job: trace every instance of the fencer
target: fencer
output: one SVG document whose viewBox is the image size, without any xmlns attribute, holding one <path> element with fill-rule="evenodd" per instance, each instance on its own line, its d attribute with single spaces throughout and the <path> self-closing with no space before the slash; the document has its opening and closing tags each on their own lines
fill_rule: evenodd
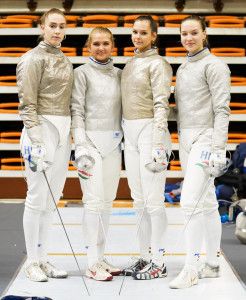
<svg viewBox="0 0 246 300">
<path fill-rule="evenodd" d="M 167 124 L 167 120 L 169 112 L 169 106 L 168 99 L 170 95 L 170 90 L 172 74 L 172 70 L 168 62 L 160 56 L 158 54 L 155 44 L 157 36 L 157 25 L 151 16 L 140 16 L 134 21 L 132 32 L 132 39 L 135 49 L 135 56 L 127 62 L 123 70 L 121 83 L 122 95 L 123 119 L 122 125 L 124 133 L 125 145 L 125 162 L 127 178 L 134 204 L 138 217 L 139 228 L 138 233 L 138 240 L 140 251 L 140 257 L 124 270 L 124 275 L 132 275 L 134 279 L 141 280 L 163 277 L 167 275 L 166 267 L 163 256 L 164 251 L 163 240 L 164 235 L 167 225 L 167 219 L 164 204 L 164 189 L 168 159 L 171 149 L 171 142 Z"/>
<path fill-rule="evenodd" d="M 114 275 L 119 275 L 122 271 L 111 264 L 105 259 L 104 254 L 112 203 L 116 196 L 120 176 L 121 166 L 121 152 L 120 145 L 122 137 L 121 120 L 122 109 L 121 108 L 121 97 L 120 84 L 121 70 L 113 66 L 113 60 L 110 58 L 114 45 L 113 37 L 111 31 L 106 28 L 97 27 L 92 30 L 87 41 L 87 46 L 90 53 L 89 62 L 75 69 L 71 108 L 72 114 L 72 130 L 75 147 L 75 160 L 77 164 L 83 196 L 84 209 L 83 226 L 86 240 L 88 267 L 86 271 L 86 275 L 94 280 L 105 281 L 112 280 Z"/>
<path fill-rule="evenodd" d="M 197 284 L 199 278 L 211 278 L 220 276 L 219 258 L 221 234 L 221 224 L 215 192 L 214 181 L 208 179 L 218 176 L 226 165 L 226 144 L 228 135 L 230 90 L 230 71 L 226 64 L 209 52 L 206 32 L 206 25 L 204 19 L 198 16 L 190 16 L 181 21 L 181 43 L 187 51 L 187 60 L 178 68 L 175 92 L 175 99 L 178 112 L 177 116 L 180 148 L 179 152 L 182 168 L 185 172 L 181 195 L 181 206 L 184 212 L 186 228 L 184 233 L 186 245 L 186 257 L 184 267 L 177 277 L 170 282 L 170 288 L 187 288 Z M 203 240 L 205 244 L 205 262 L 199 262 L 200 253 Z M 208 182 L 207 190 L 201 195 L 203 188 Z"/>
<path fill-rule="evenodd" d="M 48 281 L 48 277 L 57 278 L 67 278 L 67 272 L 56 268 L 49 261 L 47 255 L 48 237 L 55 207 L 43 173 L 45 171 L 56 201 L 60 199 L 65 182 L 70 154 L 70 127 L 71 119 L 70 106 L 73 78 L 72 65 L 60 49 L 61 43 L 65 35 L 66 21 L 64 14 L 58 9 L 54 8 L 43 14 L 40 20 L 40 26 L 42 34 L 42 41 L 33 49 L 24 54 L 17 66 L 17 81 L 19 100 L 19 112 L 24 125 L 21 137 L 21 151 L 25 161 L 25 172 L 28 188 L 23 219 L 23 223 L 27 254 L 27 260 L 25 266 L 25 274 L 30 280 L 40 282 Z"/>
</svg>

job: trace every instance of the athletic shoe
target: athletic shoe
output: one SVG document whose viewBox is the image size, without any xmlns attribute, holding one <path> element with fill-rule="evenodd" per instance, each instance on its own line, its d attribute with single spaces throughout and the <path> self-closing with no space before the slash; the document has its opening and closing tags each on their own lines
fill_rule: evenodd
<svg viewBox="0 0 246 300">
<path fill-rule="evenodd" d="M 105 270 L 101 264 L 99 262 L 95 264 L 90 268 L 86 270 L 86 276 L 93 279 L 100 281 L 109 281 L 113 279 L 113 277 L 110 273 Z"/>
<path fill-rule="evenodd" d="M 116 267 L 111 264 L 105 259 L 100 262 L 100 263 L 103 268 L 109 273 L 114 276 L 120 275 L 122 272 L 122 270 Z"/>
<path fill-rule="evenodd" d="M 220 266 L 216 266 L 214 267 L 210 265 L 207 263 L 203 264 L 202 264 L 198 271 L 198 275 L 199 279 L 206 278 L 215 278 L 220 277 Z"/>
<path fill-rule="evenodd" d="M 185 266 L 176 278 L 170 282 L 169 287 L 173 289 L 179 289 L 188 288 L 194 285 L 198 284 L 198 275 L 197 271 L 193 268 L 188 266 Z"/>
<path fill-rule="evenodd" d="M 66 278 L 68 275 L 68 273 L 64 270 L 57 269 L 56 267 L 49 262 L 40 262 L 40 266 L 41 270 L 45 273 L 47 277 L 54 278 Z"/>
<path fill-rule="evenodd" d="M 25 273 L 26 277 L 33 281 L 38 282 L 47 282 L 48 280 L 47 276 L 46 275 L 40 267 L 38 263 L 37 262 L 33 262 L 26 266 L 24 272 L 25 270 Z"/>
<path fill-rule="evenodd" d="M 141 270 L 147 265 L 149 264 L 149 262 L 141 258 L 137 259 L 133 259 L 135 260 L 132 265 L 126 268 L 122 271 L 122 274 L 126 276 L 132 276 L 132 274 Z"/>
<path fill-rule="evenodd" d="M 163 264 L 161 267 L 152 262 L 151 262 L 145 266 L 142 270 L 135 272 L 132 275 L 132 277 L 137 280 L 148 280 L 158 278 L 166 277 L 167 275 L 167 271 L 166 267 L 164 263 Z"/>
</svg>

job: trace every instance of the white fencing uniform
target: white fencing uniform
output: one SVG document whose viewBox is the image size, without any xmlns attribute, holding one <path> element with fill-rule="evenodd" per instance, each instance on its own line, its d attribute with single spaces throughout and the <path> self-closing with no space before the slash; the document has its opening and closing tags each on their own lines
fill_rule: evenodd
<svg viewBox="0 0 246 300">
<path fill-rule="evenodd" d="M 140 226 L 139 231 L 139 236 L 140 256 L 146 260 L 150 260 L 149 248 L 151 248 L 153 255 L 152 259 L 158 265 L 162 265 L 163 241 L 163 235 L 166 229 L 167 223 L 166 215 L 164 207 L 164 199 L 165 171 L 160 173 L 153 173 L 146 169 L 145 165 L 153 160 L 152 155 L 152 150 L 155 145 L 162 145 L 170 153 L 171 146 L 170 135 L 167 128 L 167 121 L 169 110 L 168 99 L 170 95 L 170 88 L 172 73 L 170 65 L 162 58 L 157 53 L 156 49 L 151 49 L 141 53 L 136 53 L 134 57 L 127 62 L 122 74 L 122 84 L 123 126 L 125 141 L 125 162 L 128 181 L 131 191 L 131 195 L 134 200 L 134 206 L 137 210 L 139 217 Z"/>
<path fill-rule="evenodd" d="M 72 96 L 72 130 L 78 128 L 84 132 L 86 137 L 86 143 L 90 146 L 89 155 L 93 157 L 95 161 L 93 168 L 89 171 L 92 175 L 88 180 L 79 179 L 83 193 L 84 213 L 84 226 L 88 249 L 88 261 L 89 267 L 102 260 L 104 251 L 109 222 L 109 218 L 113 200 L 115 199 L 119 181 L 121 168 L 121 156 L 120 143 L 122 138 L 121 119 L 121 101 L 120 82 L 121 70 L 113 66 L 111 58 L 107 63 L 100 63 L 91 58 L 88 63 L 77 68 L 74 73 L 74 86 Z M 81 146 L 79 137 L 74 136 L 75 150 Z"/>
<path fill-rule="evenodd" d="M 186 265 L 192 265 L 196 267 L 203 240 L 205 239 L 206 249 L 207 254 L 206 259 L 207 263 L 212 266 L 217 266 L 219 263 L 217 255 L 220 249 L 221 229 L 220 217 L 218 211 L 218 205 L 215 194 L 214 182 L 209 179 L 209 174 L 205 171 L 211 152 L 225 148 L 228 134 L 230 90 L 230 72 L 227 66 L 221 60 L 210 54 L 209 49 L 205 48 L 194 56 L 188 56 L 187 61 L 180 66 L 177 73 L 175 97 L 178 110 L 178 122 L 181 166 L 185 173 L 181 196 L 181 203 L 188 225 L 185 231 L 186 244 L 187 250 Z"/>
<path fill-rule="evenodd" d="M 49 162 L 50 167 L 45 171 L 56 202 L 60 199 L 65 182 L 70 154 L 70 125 L 71 121 L 70 110 L 70 103 L 73 78 L 72 65 L 60 49 L 52 46 L 42 41 L 38 46 L 23 55 L 17 67 L 17 82 L 20 102 L 19 111 L 24 124 L 21 139 L 21 151 L 24 156 L 29 148 L 36 144 L 42 144 L 46 151 L 46 155 L 44 160 Z M 28 190 L 26 198 L 24 216 L 23 221 L 27 252 L 27 256 L 30 261 L 45 261 L 47 253 L 47 245 L 49 228 L 52 221 L 53 212 L 55 209 L 47 183 L 42 172 L 32 172 L 27 161 L 25 161 L 25 172 L 27 179 Z"/>
</svg>

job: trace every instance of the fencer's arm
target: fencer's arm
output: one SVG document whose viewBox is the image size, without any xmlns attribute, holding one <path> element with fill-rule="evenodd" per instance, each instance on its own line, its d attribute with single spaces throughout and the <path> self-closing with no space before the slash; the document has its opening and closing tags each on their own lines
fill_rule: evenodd
<svg viewBox="0 0 246 300">
<path fill-rule="evenodd" d="M 27 130 L 28 135 L 33 145 L 34 144 L 42 144 L 42 137 L 40 125 L 38 118 L 37 110 L 38 106 L 38 97 L 39 87 L 42 75 L 42 61 L 34 56 L 33 55 L 25 54 L 21 59 L 17 66 L 17 79 L 18 95 L 20 103 L 19 106 L 19 113 L 22 120 Z"/>
<path fill-rule="evenodd" d="M 72 125 L 71 126 L 72 135 L 74 140 L 75 146 L 77 146 L 81 145 L 85 142 L 86 138 L 85 131 L 85 101 L 87 85 L 86 82 L 86 78 L 80 66 L 79 68 L 75 69 L 74 74 L 74 81 L 72 93 L 71 104 Z"/>
<path fill-rule="evenodd" d="M 153 146 L 158 146 L 163 145 L 164 135 L 167 128 L 167 122 L 169 111 L 169 103 L 168 101 L 171 91 L 172 70 L 170 64 L 163 59 L 153 61 L 150 67 L 150 77 L 151 85 L 153 96 L 154 122 L 153 133 Z"/>
<path fill-rule="evenodd" d="M 229 106 L 230 98 L 230 71 L 227 65 L 222 62 L 217 62 L 219 63 L 209 65 L 206 71 L 207 80 L 212 98 L 212 104 L 214 116 L 213 141 L 212 139 L 212 151 L 215 152 L 219 150 L 226 149 L 226 145 L 228 137 L 228 130 L 230 110 Z"/>
</svg>

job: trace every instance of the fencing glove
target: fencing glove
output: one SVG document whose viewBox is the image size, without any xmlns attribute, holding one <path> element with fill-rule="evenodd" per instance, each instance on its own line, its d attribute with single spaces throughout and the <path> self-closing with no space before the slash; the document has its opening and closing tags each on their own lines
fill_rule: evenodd
<svg viewBox="0 0 246 300">
<path fill-rule="evenodd" d="M 146 168 L 150 171 L 156 173 L 162 172 L 163 171 L 167 169 L 169 161 L 169 157 L 167 152 L 164 148 L 163 146 L 156 146 L 158 147 L 153 147 L 152 152 L 152 160 L 150 163 L 146 164 Z"/>
</svg>

